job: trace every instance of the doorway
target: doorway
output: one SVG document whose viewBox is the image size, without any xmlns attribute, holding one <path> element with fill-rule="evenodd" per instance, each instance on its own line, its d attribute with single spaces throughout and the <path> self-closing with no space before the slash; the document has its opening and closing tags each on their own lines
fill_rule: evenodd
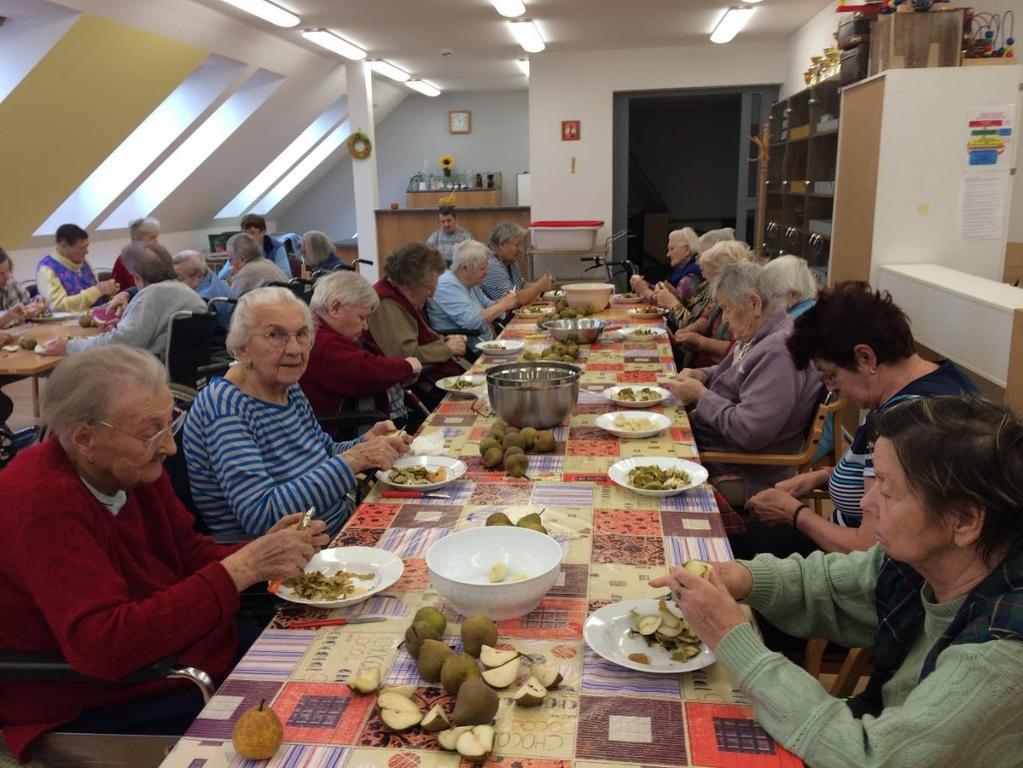
<svg viewBox="0 0 1023 768">
<path fill-rule="evenodd" d="M 629 230 L 630 237 L 616 245 L 615 259 L 630 258 L 649 279 L 659 279 L 667 270 L 665 251 L 668 232 L 689 225 L 699 233 L 723 227 L 735 228 L 736 238 L 750 243 L 754 233 L 757 198 L 757 167 L 748 160 L 757 154 L 748 137 L 757 136 L 779 91 L 775 85 L 734 89 L 690 89 L 671 91 L 617 93 L 614 97 L 614 172 L 613 231 Z"/>
</svg>

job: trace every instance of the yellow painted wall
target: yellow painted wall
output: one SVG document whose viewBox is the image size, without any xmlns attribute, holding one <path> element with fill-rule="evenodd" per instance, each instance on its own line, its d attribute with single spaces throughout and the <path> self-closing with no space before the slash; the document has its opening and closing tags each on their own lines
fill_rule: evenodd
<svg viewBox="0 0 1023 768">
<path fill-rule="evenodd" d="M 208 56 L 206 51 L 94 16 L 83 15 L 0 105 L 0 181 L 3 185 L 0 206 L 0 245 L 8 249 L 18 248 L 35 230 L 134 129 Z M 89 222 L 74 222 L 85 227 Z"/>
</svg>

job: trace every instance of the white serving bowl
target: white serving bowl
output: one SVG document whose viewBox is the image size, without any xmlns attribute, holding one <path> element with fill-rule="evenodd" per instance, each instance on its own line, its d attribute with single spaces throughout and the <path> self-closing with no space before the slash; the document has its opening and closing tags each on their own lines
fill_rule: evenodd
<svg viewBox="0 0 1023 768">
<path fill-rule="evenodd" d="M 565 301 L 570 307 L 577 308 L 588 306 L 596 313 L 602 311 L 608 307 L 615 289 L 615 285 L 604 283 L 575 283 L 562 286 Z"/>
<path fill-rule="evenodd" d="M 483 613 L 496 621 L 520 617 L 532 611 L 557 581 L 563 555 L 561 545 L 552 537 L 529 529 L 512 526 L 483 526 L 454 532 L 434 543 L 425 555 L 432 585 L 463 617 Z M 491 583 L 489 575 L 491 567 L 502 562 L 507 568 L 508 576 L 503 582 Z M 513 580 L 519 573 L 525 578 Z"/>
</svg>

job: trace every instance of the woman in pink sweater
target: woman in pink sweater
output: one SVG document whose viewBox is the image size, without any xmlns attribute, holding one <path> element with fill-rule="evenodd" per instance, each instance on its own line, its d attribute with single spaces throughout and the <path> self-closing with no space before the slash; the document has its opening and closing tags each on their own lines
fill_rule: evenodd
<svg viewBox="0 0 1023 768">
<path fill-rule="evenodd" d="M 82 722 L 95 732 L 179 733 L 202 708 L 201 696 L 188 697 L 189 683 L 177 679 L 125 684 L 117 681 L 152 662 L 174 655 L 180 664 L 201 668 L 218 681 L 228 673 L 241 652 L 235 618 L 241 590 L 270 579 L 293 577 L 326 540 L 321 522 L 298 532 L 295 515 L 280 521 L 268 534 L 245 545 L 219 546 L 193 531 L 193 519 L 174 495 L 162 461 L 176 451 L 173 436 L 180 424 L 162 365 L 151 354 L 117 344 L 81 353 L 58 364 L 47 385 L 42 414 L 52 437 L 21 454 L 0 475 L 0 530 L 0 611 L 8 619 L 0 624 L 0 649 L 10 652 L 59 652 L 78 673 L 97 679 L 97 683 L 5 683 L 0 689 L 0 725 L 10 750 L 23 760 L 33 739 L 49 730 Z"/>
</svg>

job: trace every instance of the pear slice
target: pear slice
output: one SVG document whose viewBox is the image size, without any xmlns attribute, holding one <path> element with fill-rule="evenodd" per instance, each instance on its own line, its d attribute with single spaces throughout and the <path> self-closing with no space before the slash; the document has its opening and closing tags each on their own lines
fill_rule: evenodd
<svg viewBox="0 0 1023 768">
<path fill-rule="evenodd" d="M 531 676 L 524 685 L 520 687 L 513 697 L 515 704 L 525 707 L 533 707 L 542 704 L 547 695 L 547 690 L 536 678 Z"/>
<path fill-rule="evenodd" d="M 683 568 L 693 574 L 703 579 L 709 579 L 710 576 L 711 566 L 707 563 L 703 561 L 695 559 L 690 559 L 683 564 Z"/>
<path fill-rule="evenodd" d="M 655 634 L 660 639 L 671 639 L 676 637 L 682 633 L 682 627 L 680 622 L 678 625 L 672 626 L 662 622 Z"/>
<path fill-rule="evenodd" d="M 507 650 L 497 649 L 488 645 L 482 645 L 479 659 L 481 663 L 488 669 L 496 668 L 508 663 L 519 657 L 520 654 L 515 649 Z"/>
<path fill-rule="evenodd" d="M 493 688 L 505 688 L 513 684 L 519 672 L 520 666 L 520 659 L 517 657 L 503 665 L 495 668 L 486 670 L 482 674 L 483 679 L 487 684 Z"/>
<path fill-rule="evenodd" d="M 502 562 L 498 562 L 491 566 L 489 570 L 489 581 L 492 583 L 498 583 L 502 582 L 507 578 L 508 572 L 507 566 Z"/>
<path fill-rule="evenodd" d="M 378 695 L 377 704 L 380 710 L 380 718 L 387 727 L 394 731 L 402 731 L 407 730 L 419 724 L 423 718 L 423 714 L 419 707 L 410 699 L 397 693 L 389 692 Z"/>
<path fill-rule="evenodd" d="M 660 600 L 658 603 L 658 611 L 662 618 L 662 625 L 682 627 L 682 620 L 675 615 L 668 607 L 664 600 Z"/>
<path fill-rule="evenodd" d="M 408 685 L 394 686 L 385 686 L 381 687 L 378 693 L 378 696 L 387 693 L 394 693 L 411 699 L 417 690 L 419 686 L 412 684 Z"/>
<path fill-rule="evenodd" d="M 530 668 L 530 673 L 545 689 L 550 690 L 557 687 L 561 683 L 563 679 L 562 675 L 558 666 L 551 664 L 533 664 Z"/>
<path fill-rule="evenodd" d="M 481 763 L 488 758 L 493 749 L 495 731 L 493 727 L 488 725 L 477 725 L 459 736 L 456 745 L 457 752 L 462 756 L 474 762 Z"/>
<path fill-rule="evenodd" d="M 450 728 L 450 723 L 440 704 L 435 704 L 422 720 L 421 724 L 424 729 L 432 733 L 442 731 Z"/>
<path fill-rule="evenodd" d="M 472 730 L 473 726 L 459 726 L 435 733 L 435 737 L 440 747 L 445 750 L 450 751 L 455 751 L 459 737 L 464 733 Z"/>
<path fill-rule="evenodd" d="M 638 629 L 641 635 L 646 636 L 653 635 L 659 628 L 663 620 L 660 615 L 646 615 L 639 618 Z"/>
<path fill-rule="evenodd" d="M 369 694 L 374 692 L 380 687 L 381 677 L 379 667 L 370 667 L 363 670 L 349 678 L 348 683 L 348 687 L 355 692 L 362 694 Z"/>
</svg>

